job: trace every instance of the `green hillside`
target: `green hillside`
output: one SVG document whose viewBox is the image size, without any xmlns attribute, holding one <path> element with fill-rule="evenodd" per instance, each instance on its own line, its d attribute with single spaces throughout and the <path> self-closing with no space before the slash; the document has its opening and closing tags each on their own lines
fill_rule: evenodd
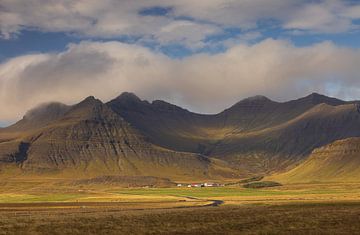
<svg viewBox="0 0 360 235">
<path fill-rule="evenodd" d="M 275 175 L 268 178 L 287 183 L 316 182 L 360 182 L 360 138 L 350 138 L 348 139 L 340 140 L 320 148 L 314 150 L 308 159 L 293 169 L 284 173 Z"/>
</svg>

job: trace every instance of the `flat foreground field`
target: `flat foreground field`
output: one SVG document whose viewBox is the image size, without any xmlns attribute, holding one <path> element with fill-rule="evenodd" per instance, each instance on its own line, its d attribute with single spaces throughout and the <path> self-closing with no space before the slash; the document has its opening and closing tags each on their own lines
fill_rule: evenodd
<svg viewBox="0 0 360 235">
<path fill-rule="evenodd" d="M 0 234 L 359 234 L 360 224 L 360 204 L 356 203 L 322 203 L 308 204 L 278 205 L 262 205 L 228 206 L 196 208 L 170 209 L 146 210 L 137 210 L 125 211 L 114 206 L 104 210 L 100 208 L 84 208 L 41 210 L 36 209 L 11 211 L 0 210 Z"/>
<path fill-rule="evenodd" d="M 360 184 L 352 183 L 310 184 L 296 184 L 264 189 L 245 189 L 240 186 L 212 188 L 122 188 L 111 185 L 72 185 L 63 181 L 43 180 L 9 180 L 0 182 L 0 234 L 240 234 L 360 234 Z"/>
</svg>

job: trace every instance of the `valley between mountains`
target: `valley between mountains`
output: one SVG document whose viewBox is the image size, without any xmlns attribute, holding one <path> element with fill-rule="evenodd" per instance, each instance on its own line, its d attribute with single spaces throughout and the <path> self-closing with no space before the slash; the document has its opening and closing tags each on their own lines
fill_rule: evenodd
<svg viewBox="0 0 360 235">
<path fill-rule="evenodd" d="M 248 97 L 220 113 L 212 115 L 197 114 L 161 100 L 150 102 L 142 100 L 132 93 L 123 93 L 116 98 L 105 103 L 93 97 L 89 97 L 77 104 L 71 106 L 59 103 L 44 104 L 27 112 L 23 119 L 11 126 L 0 129 L 0 177 L 34 177 L 39 176 L 87 179 L 108 176 L 116 176 L 132 180 L 136 177 L 154 177 L 162 182 L 168 180 L 173 182 L 209 180 L 218 181 L 228 181 L 256 176 L 265 176 L 280 182 L 334 182 L 338 181 L 359 182 L 360 158 L 360 101 L 344 101 L 314 93 L 300 99 L 279 103 L 262 96 Z"/>
</svg>

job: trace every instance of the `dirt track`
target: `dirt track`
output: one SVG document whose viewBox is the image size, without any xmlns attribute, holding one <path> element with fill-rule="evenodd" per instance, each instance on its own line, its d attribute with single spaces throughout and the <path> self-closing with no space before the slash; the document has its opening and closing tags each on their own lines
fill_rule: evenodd
<svg viewBox="0 0 360 235">
<path fill-rule="evenodd" d="M 29 211 L 27 210 L 36 211 L 41 211 L 61 209 L 86 209 L 123 210 L 152 210 L 157 209 L 192 208 L 211 207 L 215 207 L 220 205 L 225 202 L 221 200 L 205 200 L 209 202 L 208 204 L 200 205 L 182 205 L 187 202 L 182 202 L 181 204 L 170 207 L 166 207 L 166 202 L 136 202 L 138 203 L 130 202 L 50 202 L 28 203 L 0 203 L 0 212 L 23 211 Z M 203 199 L 190 197 L 185 198 L 190 199 L 201 201 L 205 201 Z M 146 207 L 151 205 L 158 205 L 158 208 Z M 139 206 L 144 206 L 144 208 L 140 208 Z M 161 206 L 164 205 L 164 207 Z"/>
</svg>

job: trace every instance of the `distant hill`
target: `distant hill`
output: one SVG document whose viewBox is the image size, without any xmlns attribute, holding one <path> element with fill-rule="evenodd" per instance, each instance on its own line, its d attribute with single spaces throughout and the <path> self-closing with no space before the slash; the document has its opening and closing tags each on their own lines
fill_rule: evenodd
<svg viewBox="0 0 360 235">
<path fill-rule="evenodd" d="M 306 161 L 305 161 L 293 169 L 284 173 L 275 175 L 270 177 L 271 178 L 281 182 L 289 183 L 312 182 L 360 182 L 360 138 L 350 138 L 348 139 L 340 140 L 325 146 L 315 149 Z"/>
</svg>

